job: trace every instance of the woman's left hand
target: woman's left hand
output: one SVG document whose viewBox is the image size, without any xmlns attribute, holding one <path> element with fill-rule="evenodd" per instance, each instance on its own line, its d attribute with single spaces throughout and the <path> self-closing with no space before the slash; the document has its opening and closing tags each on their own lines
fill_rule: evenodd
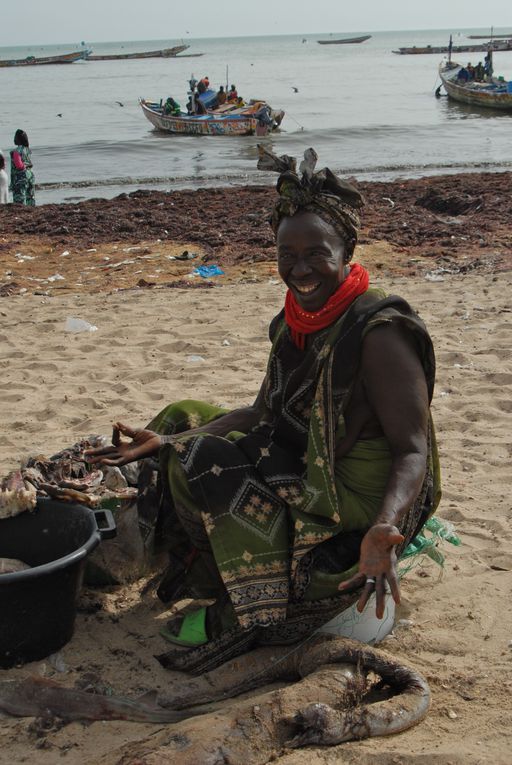
<svg viewBox="0 0 512 765">
<path fill-rule="evenodd" d="M 393 524 L 380 523 L 371 527 L 363 538 L 360 551 L 359 572 L 348 580 L 343 582 L 338 586 L 341 591 L 354 589 L 363 586 L 363 591 L 357 603 L 357 610 L 361 613 L 374 590 L 376 594 L 376 616 L 382 619 L 384 612 L 384 606 L 387 583 L 389 586 L 395 603 L 400 604 L 400 592 L 398 578 L 396 570 L 396 557 L 395 548 L 404 538 Z"/>
</svg>

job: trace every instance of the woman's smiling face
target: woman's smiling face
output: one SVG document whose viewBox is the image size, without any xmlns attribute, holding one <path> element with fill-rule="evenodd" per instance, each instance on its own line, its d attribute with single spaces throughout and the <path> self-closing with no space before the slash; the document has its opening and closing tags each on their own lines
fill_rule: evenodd
<svg viewBox="0 0 512 765">
<path fill-rule="evenodd" d="M 347 276 L 349 271 L 346 261 L 347 248 L 345 243 L 332 226 L 315 213 L 304 211 L 282 219 L 277 232 L 277 253 L 279 274 L 294 296 L 299 305 L 307 312 L 315 312 L 321 309 Z"/>
</svg>

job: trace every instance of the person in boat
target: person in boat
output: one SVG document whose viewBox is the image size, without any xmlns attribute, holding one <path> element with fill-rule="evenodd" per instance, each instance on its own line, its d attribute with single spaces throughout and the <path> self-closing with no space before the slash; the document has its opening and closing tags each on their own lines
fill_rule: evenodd
<svg viewBox="0 0 512 765">
<path fill-rule="evenodd" d="M 481 61 L 479 61 L 475 68 L 475 81 L 480 82 L 482 82 L 484 78 L 484 67 Z"/>
<path fill-rule="evenodd" d="M 196 95 L 194 101 L 194 113 L 197 115 L 201 116 L 207 114 L 207 110 L 205 106 L 201 100 L 200 101 L 199 95 Z"/>
<path fill-rule="evenodd" d="M 457 81 L 462 84 L 463 83 L 467 83 L 469 80 L 469 73 L 467 69 L 468 68 L 463 67 L 462 66 L 457 74 Z"/>
<path fill-rule="evenodd" d="M 468 81 L 474 81 L 475 77 L 475 69 L 472 64 L 469 61 L 466 68 L 467 69 L 468 75 Z"/>
<path fill-rule="evenodd" d="M 206 92 L 209 88 L 210 84 L 208 76 L 204 76 L 197 84 L 197 90 L 199 94 L 202 94 Z"/>
<path fill-rule="evenodd" d="M 228 92 L 227 97 L 227 101 L 229 102 L 233 102 L 237 100 L 238 98 L 238 94 L 236 89 L 236 85 L 232 84 Z"/>
<path fill-rule="evenodd" d="M 493 71 L 493 64 L 492 51 L 489 49 L 484 58 L 484 78 L 490 81 L 492 79 Z"/>
<path fill-rule="evenodd" d="M 175 101 L 172 97 L 168 97 L 165 102 L 163 110 L 165 115 L 180 116 L 181 112 L 181 108 L 179 103 Z"/>
<path fill-rule="evenodd" d="M 13 197 L 13 202 L 29 206 L 35 206 L 35 179 L 33 171 L 32 157 L 28 137 L 25 131 L 18 129 L 14 136 L 14 140 L 15 148 L 10 151 L 10 160 L 11 180 L 10 185 Z"/>
<path fill-rule="evenodd" d="M 269 325 L 271 347 L 266 375 L 253 405 L 231 411 L 189 399 L 166 407 L 142 430 L 116 422 L 111 445 L 85 453 L 93 464 L 121 466 L 142 459 L 139 486 L 139 520 L 146 539 L 169 552 L 170 564 L 157 592 L 165 602 L 189 598 L 199 601 L 196 611 L 170 621 L 161 634 L 177 646 L 158 658 L 165 666 L 201 672 L 259 643 L 297 642 L 356 601 L 360 611 L 375 592 L 377 617 L 383 616 L 386 588 L 400 602 L 397 560 L 440 501 L 439 466 L 429 406 L 433 391 L 435 364 L 432 344 L 425 326 L 405 300 L 369 286 L 369 274 L 361 264 L 352 262 L 363 201 L 360 192 L 327 169 L 315 173 L 316 153 L 308 148 L 298 174 L 293 157 L 277 157 L 260 146 L 259 168 L 280 172 L 272 218 L 279 274 L 287 288 L 284 307 Z"/>
<path fill-rule="evenodd" d="M 226 91 L 225 91 L 223 86 L 221 85 L 218 90 L 216 94 L 216 101 L 218 106 L 220 106 L 226 103 L 227 97 Z"/>
</svg>

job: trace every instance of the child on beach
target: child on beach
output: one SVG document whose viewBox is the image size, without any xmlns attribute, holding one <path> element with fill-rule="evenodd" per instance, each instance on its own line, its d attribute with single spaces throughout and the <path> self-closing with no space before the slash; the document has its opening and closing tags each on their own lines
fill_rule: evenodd
<svg viewBox="0 0 512 765">
<path fill-rule="evenodd" d="M 5 170 L 5 159 L 3 154 L 0 150 L 0 204 L 8 204 L 8 179 L 7 174 Z"/>
</svg>

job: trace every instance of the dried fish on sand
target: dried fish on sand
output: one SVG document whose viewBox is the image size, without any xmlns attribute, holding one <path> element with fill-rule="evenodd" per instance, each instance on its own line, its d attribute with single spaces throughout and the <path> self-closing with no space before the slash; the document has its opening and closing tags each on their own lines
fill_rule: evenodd
<svg viewBox="0 0 512 765">
<path fill-rule="evenodd" d="M 77 720 L 122 720 L 159 723 L 174 722 L 190 716 L 190 712 L 174 711 L 160 707 L 154 699 L 154 694 L 134 700 L 92 693 L 77 689 L 65 687 L 51 680 L 37 677 L 29 677 L 20 681 L 0 681 L 0 712 L 17 717 L 58 717 L 66 721 Z"/>
<path fill-rule="evenodd" d="M 17 470 L 10 473 L 0 482 L 0 519 L 14 516 L 26 510 L 33 510 L 36 505 L 36 489 L 31 483 L 25 481 L 21 471 Z"/>
<path fill-rule="evenodd" d="M 67 719 L 121 719 L 154 722 L 176 722 L 170 737 L 168 729 L 142 741 L 131 743 L 101 758 L 97 763 L 135 762 L 139 765 L 149 765 L 156 762 L 178 762 L 182 765 L 216 765 L 229 762 L 251 765 L 264 765 L 287 749 L 309 745 L 334 745 L 349 740 L 398 733 L 418 723 L 428 712 L 430 697 L 428 685 L 416 671 L 401 664 L 386 654 L 354 641 L 326 636 L 317 636 L 294 648 L 287 646 L 259 648 L 197 678 L 186 676 L 150 703 L 143 699 L 136 701 L 100 696 L 62 687 L 51 681 L 28 679 L 19 683 L 0 683 L 0 710 L 17 716 L 39 715 L 43 711 Z M 258 686 L 278 681 L 293 681 L 291 685 L 228 704 L 214 711 L 208 705 L 214 701 L 225 700 Z M 370 671 L 381 678 L 380 686 L 385 687 L 384 700 L 366 703 L 369 690 L 367 676 Z"/>
<path fill-rule="evenodd" d="M 39 455 L 28 458 L 20 469 L 8 475 L 0 484 L 0 518 L 12 516 L 35 508 L 38 497 L 51 497 L 62 501 L 79 503 L 91 507 L 97 507 L 102 500 L 110 498 L 129 499 L 136 495 L 136 488 L 130 485 L 121 471 L 116 468 L 94 469 L 87 462 L 83 454 L 86 449 L 100 446 L 109 441 L 105 436 L 90 436 L 82 440 L 50 457 Z"/>
</svg>

